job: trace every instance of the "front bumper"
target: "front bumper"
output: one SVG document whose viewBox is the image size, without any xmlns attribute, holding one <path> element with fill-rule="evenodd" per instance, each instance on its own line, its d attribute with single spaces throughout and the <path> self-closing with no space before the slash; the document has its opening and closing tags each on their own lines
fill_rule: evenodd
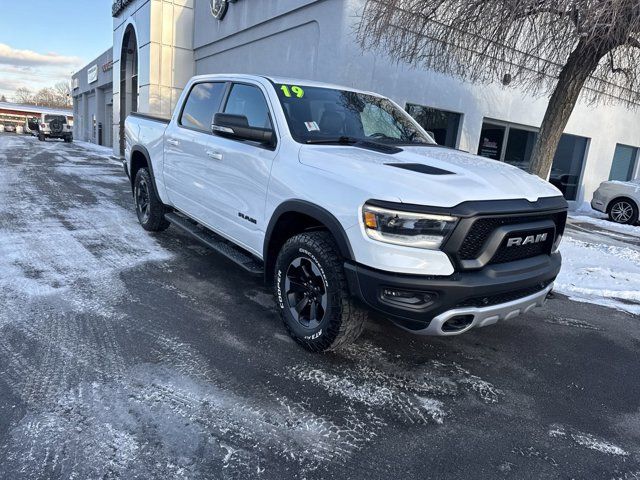
<svg viewBox="0 0 640 480">
<path fill-rule="evenodd" d="M 552 283 L 560 271 L 561 255 L 557 253 L 549 256 L 544 255 L 508 263 L 491 265 L 477 271 L 461 272 L 445 277 L 396 274 L 376 270 L 357 264 L 346 263 L 345 268 L 351 292 L 371 308 L 382 313 L 403 328 L 416 333 L 432 335 L 457 335 L 475 327 L 489 325 L 504 319 L 509 319 L 534 307 L 542 304 L 552 287 Z M 465 317 L 465 326 L 454 331 L 443 329 L 443 325 L 456 317 Z M 415 303 L 398 301 L 388 293 L 413 294 L 424 301 Z"/>
</svg>

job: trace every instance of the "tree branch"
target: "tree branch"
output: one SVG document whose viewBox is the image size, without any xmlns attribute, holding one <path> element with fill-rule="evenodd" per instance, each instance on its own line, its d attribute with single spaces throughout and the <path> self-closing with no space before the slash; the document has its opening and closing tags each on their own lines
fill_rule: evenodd
<svg viewBox="0 0 640 480">
<path fill-rule="evenodd" d="M 636 48 L 640 48 L 640 40 L 637 39 L 633 37 L 629 36 L 627 42 L 627 44 L 631 46 Z"/>
</svg>

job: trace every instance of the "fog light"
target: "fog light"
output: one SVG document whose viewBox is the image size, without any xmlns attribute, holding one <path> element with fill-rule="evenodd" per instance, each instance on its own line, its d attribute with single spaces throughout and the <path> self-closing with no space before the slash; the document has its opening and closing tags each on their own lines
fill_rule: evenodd
<svg viewBox="0 0 640 480">
<path fill-rule="evenodd" d="M 389 288 L 383 288 L 381 294 L 382 300 L 386 303 L 392 304 L 396 306 L 418 308 L 425 307 L 432 304 L 438 296 L 435 292 L 427 292 L 411 291 Z"/>
</svg>

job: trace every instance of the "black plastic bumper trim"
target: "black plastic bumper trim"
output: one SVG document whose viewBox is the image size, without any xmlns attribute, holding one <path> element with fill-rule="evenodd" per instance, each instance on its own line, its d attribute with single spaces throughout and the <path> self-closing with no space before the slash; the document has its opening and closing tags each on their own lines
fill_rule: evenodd
<svg viewBox="0 0 640 480">
<path fill-rule="evenodd" d="M 501 294 L 507 295 L 515 291 L 524 290 L 539 286 L 541 291 L 556 278 L 560 270 L 561 262 L 560 253 L 544 255 L 503 264 L 489 265 L 481 270 L 468 272 L 458 272 L 451 276 L 441 277 L 398 274 L 376 270 L 359 264 L 345 263 L 345 269 L 351 293 L 371 308 L 383 314 L 402 326 L 410 330 L 420 330 L 425 328 L 433 318 L 473 298 L 482 297 L 494 297 Z M 435 292 L 434 301 L 421 309 L 399 307 L 383 301 L 381 294 L 382 288 L 421 292 Z"/>
</svg>

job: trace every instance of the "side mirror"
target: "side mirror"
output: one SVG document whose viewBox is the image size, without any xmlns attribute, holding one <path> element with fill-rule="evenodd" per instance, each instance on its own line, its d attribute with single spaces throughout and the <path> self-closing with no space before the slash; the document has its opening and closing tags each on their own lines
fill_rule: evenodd
<svg viewBox="0 0 640 480">
<path fill-rule="evenodd" d="M 221 113 L 216 113 L 211 127 L 213 133 L 220 136 L 242 140 L 254 141 L 264 144 L 271 145 L 275 145 L 275 135 L 273 129 L 262 128 L 249 126 L 248 120 L 246 116 L 240 115 Z"/>
</svg>

